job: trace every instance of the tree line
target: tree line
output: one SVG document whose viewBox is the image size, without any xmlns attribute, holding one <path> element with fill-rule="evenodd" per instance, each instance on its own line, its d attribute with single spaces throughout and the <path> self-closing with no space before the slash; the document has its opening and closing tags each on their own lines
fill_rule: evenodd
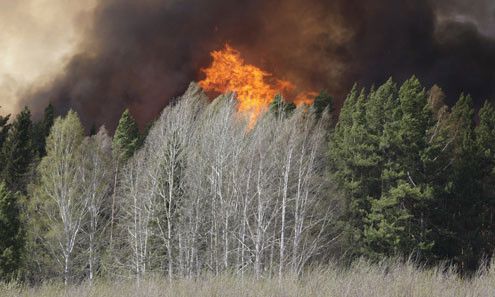
<svg viewBox="0 0 495 297">
<path fill-rule="evenodd" d="M 432 263 L 447 261 L 456 265 L 461 273 L 476 270 L 483 260 L 489 259 L 494 249 L 495 237 L 494 213 L 495 193 L 493 188 L 495 147 L 495 108 L 487 100 L 476 115 L 471 96 L 462 94 L 452 109 L 444 104 L 445 96 L 439 87 L 435 86 L 427 92 L 414 76 L 399 87 L 391 79 L 378 88 L 367 91 L 354 87 L 345 102 L 330 142 L 329 154 L 332 174 L 346 194 L 344 219 L 346 235 L 350 243 L 348 251 L 351 255 L 377 259 L 397 255 L 413 255 L 417 260 Z"/>
<path fill-rule="evenodd" d="M 236 112 L 235 95 L 225 94 L 212 101 L 193 83 L 183 96 L 164 109 L 159 118 L 142 134 L 129 111 L 123 113 L 113 138 L 104 127 L 87 135 L 76 113 L 72 111 L 55 119 L 53 107 L 48 106 L 41 121 L 33 123 L 27 107 L 10 122 L 9 116 L 0 118 L 1 174 L 0 197 L 0 278 L 5 281 L 14 279 L 34 283 L 55 279 L 68 283 L 104 277 L 129 277 L 138 280 L 156 273 L 169 277 L 195 277 L 206 272 L 218 274 L 229 270 L 237 274 L 282 276 L 286 273 L 301 274 L 307 266 L 338 260 L 351 261 L 362 256 L 377 262 L 388 257 L 411 257 L 430 266 L 447 260 L 462 272 L 473 271 L 490 256 L 494 247 L 494 206 L 495 108 L 487 101 L 476 113 L 471 97 L 462 94 L 452 109 L 444 104 L 445 96 L 438 86 L 427 91 L 414 76 L 400 86 L 391 79 L 378 88 L 364 89 L 353 87 L 337 117 L 331 96 L 323 90 L 311 106 L 296 107 L 279 95 L 274 98 L 269 110 L 252 128 L 244 117 Z"/>
</svg>

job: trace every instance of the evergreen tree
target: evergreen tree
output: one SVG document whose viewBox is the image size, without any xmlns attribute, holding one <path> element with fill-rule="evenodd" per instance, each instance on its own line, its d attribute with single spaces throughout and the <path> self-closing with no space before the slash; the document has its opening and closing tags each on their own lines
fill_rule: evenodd
<svg viewBox="0 0 495 297">
<path fill-rule="evenodd" d="M 112 148 L 115 155 L 118 160 L 125 161 L 129 159 L 139 147 L 140 141 L 140 136 L 138 127 L 136 122 L 127 108 L 122 115 L 119 121 L 113 140 Z"/>
<path fill-rule="evenodd" d="M 391 77 L 390 79 L 376 90 L 376 92 L 371 93 L 366 107 L 367 111 L 366 116 L 368 131 L 376 136 L 382 135 L 385 125 L 397 120 L 398 112 L 398 93 L 397 86 Z"/>
<path fill-rule="evenodd" d="M 478 144 L 482 151 L 483 156 L 485 159 L 485 164 L 489 173 L 493 170 L 495 159 L 495 110 L 494 106 L 490 102 L 486 101 L 482 108 L 480 109 L 479 114 L 479 124 L 476 130 L 476 136 Z"/>
<path fill-rule="evenodd" d="M 372 256 L 377 257 L 397 255 L 407 255 L 413 252 L 428 253 L 433 245 L 428 226 L 424 222 L 426 217 L 425 213 L 433 198 L 431 186 L 424 168 L 423 160 L 428 152 L 428 132 L 433 124 L 433 117 L 427 101 L 426 93 L 417 78 L 413 77 L 404 83 L 399 91 L 399 110 L 390 112 L 396 114 L 397 118 L 386 125 L 382 142 L 384 144 L 386 161 L 382 176 L 382 195 L 379 199 L 372 201 L 372 209 L 368 217 L 366 233 L 366 239 L 368 250 Z"/>
<path fill-rule="evenodd" d="M 51 103 L 44 109 L 44 116 L 42 120 L 34 125 L 33 130 L 33 141 L 37 151 L 39 158 L 45 156 L 46 152 L 45 145 L 46 147 L 46 139 L 50 132 L 51 127 L 53 126 L 54 120 L 54 109 Z"/>
<path fill-rule="evenodd" d="M 4 117 L 0 115 L 0 175 L 3 171 L 4 165 L 5 162 L 3 154 L 3 146 L 7 138 L 8 134 L 8 132 L 11 126 L 9 123 L 10 115 L 8 115 Z"/>
<path fill-rule="evenodd" d="M 281 115 L 287 115 L 293 112 L 296 108 L 295 104 L 290 102 L 285 101 L 285 100 L 281 94 L 277 94 L 274 98 L 270 104 L 270 111 L 277 117 Z"/>
<path fill-rule="evenodd" d="M 35 156 L 35 150 L 32 139 L 32 130 L 31 113 L 27 107 L 18 114 L 10 130 L 6 141 L 3 147 L 2 153 L 4 161 L 2 176 L 9 189 L 15 192 L 18 191 L 25 193 L 26 182 L 27 174 L 28 174 L 33 160 Z"/>
<path fill-rule="evenodd" d="M 384 169 L 387 162 L 393 158 L 394 152 L 390 146 L 390 142 L 394 140 L 391 131 L 394 131 L 397 127 L 400 116 L 397 85 L 390 78 L 386 83 L 381 86 L 375 91 L 370 94 L 369 99 L 366 105 L 366 132 L 370 148 L 368 158 L 372 159 L 374 164 L 371 168 L 370 179 L 374 199 L 381 197 L 384 185 L 382 181 Z"/>
<path fill-rule="evenodd" d="M 9 123 L 10 115 L 6 115 L 8 116 L 0 116 L 0 148 L 2 147 L 8 135 L 8 131 L 9 131 L 11 125 Z"/>
<path fill-rule="evenodd" d="M 357 84 L 354 84 L 350 92 L 346 98 L 344 102 L 343 106 L 340 112 L 339 117 L 338 123 L 336 125 L 336 132 L 338 135 L 338 137 L 343 137 L 348 128 L 352 125 L 352 112 L 353 108 L 357 101 L 359 97 L 359 92 Z"/>
<path fill-rule="evenodd" d="M 399 91 L 391 79 L 376 90 L 372 89 L 368 95 L 363 91 L 358 97 L 356 87 L 352 90 L 342 109 L 331 144 L 330 156 L 333 162 L 335 176 L 347 194 L 346 213 L 345 219 L 348 226 L 348 234 L 353 254 L 366 255 L 371 258 L 378 259 L 384 256 L 405 255 L 415 251 L 425 252 L 430 250 L 433 244 L 430 231 L 430 226 L 426 223 L 428 215 L 426 211 L 433 197 L 429 174 L 425 168 L 424 160 L 430 158 L 429 133 L 435 124 L 425 91 L 417 79 L 413 77 L 404 83 Z"/>
<path fill-rule="evenodd" d="M 444 209 L 445 215 L 440 216 L 441 220 L 437 224 L 441 233 L 438 239 L 437 254 L 454 261 L 462 272 L 467 272 L 476 270 L 483 253 L 484 242 L 482 236 L 483 214 L 485 205 L 482 190 L 483 173 L 482 168 L 482 155 L 476 141 L 474 126 L 474 111 L 471 96 L 462 95 L 452 110 L 449 122 L 449 127 L 452 146 L 452 158 L 448 176 L 448 182 L 445 186 L 445 193 L 442 197 L 440 208 Z"/>
<path fill-rule="evenodd" d="M 366 112 L 367 96 L 365 91 L 363 90 L 358 94 L 356 86 L 354 87 L 344 104 L 330 147 L 330 156 L 334 167 L 333 170 L 335 177 L 339 182 L 346 193 L 345 213 L 344 218 L 346 229 L 346 236 L 350 246 L 351 254 L 362 254 L 363 235 L 366 216 L 370 209 L 370 200 L 376 197 L 374 169 L 376 165 L 376 147 L 372 146 L 371 139 L 367 133 L 366 120 Z"/>
<path fill-rule="evenodd" d="M 330 115 L 334 110 L 333 109 L 333 98 L 326 90 L 322 90 L 319 94 L 315 99 L 312 106 L 315 113 L 318 117 L 319 117 L 326 109 Z"/>
<path fill-rule="evenodd" d="M 487 100 L 479 112 L 479 124 L 476 130 L 476 134 L 477 144 L 480 150 L 481 156 L 480 155 L 481 161 L 483 180 L 482 178 L 483 211 L 480 215 L 482 220 L 482 225 L 481 236 L 485 244 L 483 247 L 485 255 L 490 255 L 495 249 L 495 107 Z"/>
<path fill-rule="evenodd" d="M 15 277 L 21 265 L 21 258 L 24 245 L 24 239 L 20 215 L 20 208 L 17 201 L 18 199 L 18 195 L 14 194 L 8 190 L 5 183 L 1 181 L 0 186 L 0 280 L 7 281 Z"/>
<path fill-rule="evenodd" d="M 350 132 L 353 125 L 353 118 L 352 116 L 359 97 L 359 93 L 357 85 L 354 85 L 351 91 L 345 100 L 342 108 L 340 112 L 339 119 L 336 125 L 336 127 L 331 139 L 329 151 L 329 156 L 333 162 L 330 161 L 332 174 L 339 182 L 344 190 L 349 193 L 352 192 L 351 179 L 352 171 L 350 167 L 350 159 L 352 155 L 350 151 L 353 145 L 353 141 L 350 136 Z M 347 209 L 346 213 L 349 215 L 350 199 L 347 199 Z"/>
<path fill-rule="evenodd" d="M 93 136 L 97 134 L 98 131 L 96 125 L 93 123 L 90 128 L 89 132 L 89 136 Z"/>
<path fill-rule="evenodd" d="M 395 142 L 396 136 L 394 132 L 397 130 L 400 113 L 397 86 L 390 78 L 386 83 L 370 94 L 369 99 L 366 105 L 366 133 L 370 148 L 368 158 L 373 160 L 368 181 L 372 190 L 372 195 L 369 195 L 369 205 L 363 219 L 363 246 L 360 253 L 370 257 L 374 257 L 382 252 L 386 249 L 380 239 L 382 233 L 390 233 L 390 237 L 394 236 L 386 220 L 386 214 L 383 210 L 383 203 L 387 204 L 387 200 L 383 197 L 383 193 L 387 188 L 387 175 L 392 162 L 395 158 L 397 150 L 391 143 Z"/>
</svg>

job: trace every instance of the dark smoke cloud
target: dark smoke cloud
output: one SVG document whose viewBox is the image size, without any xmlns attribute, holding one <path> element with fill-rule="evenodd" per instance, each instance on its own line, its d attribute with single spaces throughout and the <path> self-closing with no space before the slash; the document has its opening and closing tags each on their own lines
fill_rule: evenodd
<svg viewBox="0 0 495 297">
<path fill-rule="evenodd" d="M 465 1 L 427 0 L 379 0 L 373 1 L 351 0 L 240 0 L 236 1 L 222 0 L 101 0 L 93 17 L 78 55 L 73 57 L 63 73 L 50 84 L 34 92 L 25 99 L 37 111 L 48 101 L 53 101 L 61 112 L 71 107 L 78 111 L 86 124 L 106 124 L 110 129 L 114 128 L 120 114 L 128 106 L 141 124 L 155 117 L 170 100 L 184 91 L 191 80 L 202 79 L 200 69 L 210 62 L 209 51 L 223 47 L 226 42 L 240 50 L 249 62 L 266 68 L 278 77 L 292 80 L 302 89 L 316 89 L 326 88 L 341 100 L 355 81 L 364 85 L 379 84 L 391 76 L 400 81 L 415 73 L 428 85 L 436 83 L 443 87 L 451 101 L 462 91 L 471 93 L 478 100 L 495 97 L 495 76 L 494 5 L 488 0 Z"/>
</svg>

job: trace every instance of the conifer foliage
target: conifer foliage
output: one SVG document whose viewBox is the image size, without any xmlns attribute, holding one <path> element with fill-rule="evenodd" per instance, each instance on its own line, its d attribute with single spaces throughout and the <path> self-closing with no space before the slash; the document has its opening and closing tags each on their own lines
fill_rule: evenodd
<svg viewBox="0 0 495 297">
<path fill-rule="evenodd" d="M 113 143 L 113 150 L 116 154 L 117 159 L 125 161 L 130 158 L 139 147 L 141 138 L 139 132 L 137 124 L 135 120 L 127 108 L 123 113 L 120 119 L 114 136 Z"/>
<path fill-rule="evenodd" d="M 22 264 L 21 259 L 23 254 L 24 242 L 24 236 L 20 214 L 20 206 L 18 202 L 18 195 L 9 191 L 5 183 L 1 181 L 0 186 L 0 267 L 0 280 L 7 281 L 15 278 L 18 271 Z"/>
<path fill-rule="evenodd" d="M 274 115 L 279 116 L 285 116 L 289 114 L 295 110 L 297 106 L 293 103 L 285 101 L 285 100 L 281 94 L 277 94 L 274 98 L 272 102 L 270 104 L 270 110 Z"/>
<path fill-rule="evenodd" d="M 333 98 L 326 90 L 322 90 L 315 98 L 313 103 L 312 106 L 317 116 L 321 116 L 321 115 L 326 109 L 329 114 L 330 114 L 334 111 L 333 108 Z"/>
<path fill-rule="evenodd" d="M 92 129 L 88 136 L 76 112 L 71 111 L 55 119 L 53 107 L 48 105 L 41 121 L 32 123 L 30 110 L 25 108 L 9 123 L 10 116 L 0 118 L 0 282 L 16 278 L 34 283 L 55 279 L 68 283 L 86 280 L 91 283 L 100 276 L 134 278 L 138 281 L 156 273 L 174 277 L 196 277 L 206 272 L 216 274 L 231 270 L 242 276 L 251 272 L 257 279 L 265 275 L 283 277 L 285 273 L 300 275 L 309 265 L 325 263 L 334 258 L 353 260 L 362 257 L 375 261 L 393 257 L 411 257 L 427 265 L 448 261 L 464 273 L 474 272 L 495 249 L 495 107 L 488 101 L 477 111 L 470 96 L 462 94 L 452 107 L 445 104 L 445 95 L 437 85 L 427 90 L 415 76 L 400 84 L 391 79 L 376 88 L 353 87 L 344 101 L 337 121 L 333 121 L 333 98 L 323 90 L 311 106 L 297 107 L 278 94 L 272 101 L 268 112 L 261 114 L 255 123 L 247 123 L 238 115 L 233 97 L 225 95 L 211 102 L 195 84 L 141 133 L 129 110 L 123 112 L 112 140 L 104 127 Z"/>
<path fill-rule="evenodd" d="M 33 130 L 33 140 L 39 157 L 43 157 L 46 153 L 46 139 L 50 132 L 50 130 L 53 125 L 55 117 L 54 113 L 54 109 L 53 105 L 49 104 L 44 111 L 44 115 L 43 119 L 34 125 Z"/>
<path fill-rule="evenodd" d="M 466 272 L 475 270 L 484 256 L 491 254 L 493 247 L 493 209 L 494 205 L 493 176 L 493 156 L 495 113 L 493 107 L 488 103 L 479 111 L 480 122 L 476 128 L 471 97 L 462 95 L 451 111 L 443 103 L 443 94 L 437 86 L 427 92 L 416 77 L 412 77 L 399 88 L 391 79 L 377 89 L 358 92 L 355 86 L 345 102 L 330 145 L 331 172 L 346 194 L 346 209 L 343 217 L 351 255 L 362 255 L 378 261 L 384 257 L 413 255 L 430 263 L 439 260 L 449 260 L 458 265 L 460 271 Z"/>
<path fill-rule="evenodd" d="M 28 174 L 35 155 L 34 152 L 35 150 L 33 145 L 32 132 L 33 125 L 31 119 L 31 113 L 27 107 L 19 113 L 13 123 L 10 129 L 6 140 L 2 148 L 3 162 L 4 162 L 3 166 L 2 177 L 11 191 L 18 191 L 25 192 L 27 174 Z"/>
</svg>

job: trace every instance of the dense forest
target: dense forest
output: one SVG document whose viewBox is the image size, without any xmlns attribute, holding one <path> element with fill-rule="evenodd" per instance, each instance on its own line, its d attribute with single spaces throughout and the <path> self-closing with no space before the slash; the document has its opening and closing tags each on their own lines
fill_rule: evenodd
<svg viewBox="0 0 495 297">
<path fill-rule="evenodd" d="M 165 108 L 158 119 L 141 132 L 129 111 L 123 113 L 113 137 L 103 127 L 86 132 L 75 111 L 56 118 L 53 106 L 48 106 L 41 121 L 32 123 L 30 111 L 26 108 L 11 120 L 9 116 L 0 118 L 0 280 L 18 280 L 33 284 L 49 280 L 71 283 L 98 278 L 131 278 L 140 281 L 149 275 L 161 274 L 167 277 L 193 277 L 206 273 L 217 275 L 227 271 L 240 275 L 267 276 L 300 275 L 307 267 L 336 261 L 345 266 L 362 257 L 376 263 L 390 257 L 402 257 L 426 265 L 449 263 L 460 273 L 473 272 L 491 256 L 495 243 L 495 188 L 495 107 L 488 101 L 482 106 L 474 106 L 470 95 L 461 95 L 454 106 L 445 106 L 443 91 L 437 86 L 427 89 L 414 77 L 399 85 L 391 79 L 380 86 L 369 89 L 354 86 L 338 113 L 330 95 L 323 90 L 311 106 L 295 106 L 277 95 L 265 114 L 251 127 L 247 119 L 237 112 L 235 94 L 223 94 L 212 102 L 194 82 L 184 95 Z"/>
</svg>

